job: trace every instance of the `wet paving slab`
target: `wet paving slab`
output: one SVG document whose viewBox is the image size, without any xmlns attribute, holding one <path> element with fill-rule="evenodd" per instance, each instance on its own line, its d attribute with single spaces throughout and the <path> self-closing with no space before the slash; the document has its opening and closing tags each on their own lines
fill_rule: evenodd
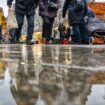
<svg viewBox="0 0 105 105">
<path fill-rule="evenodd" d="M 32 46 L 22 45 L 0 45 L 0 105 L 105 105 L 105 46 L 100 45 L 94 46 L 75 46 L 77 45 L 71 46 L 49 45 L 48 46 L 44 45 L 36 45 Z"/>
</svg>

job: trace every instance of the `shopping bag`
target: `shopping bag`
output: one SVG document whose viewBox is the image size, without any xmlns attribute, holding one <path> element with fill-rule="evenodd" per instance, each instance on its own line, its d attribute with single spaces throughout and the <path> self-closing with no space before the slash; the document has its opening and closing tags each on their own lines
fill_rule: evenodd
<svg viewBox="0 0 105 105">
<path fill-rule="evenodd" d="M 18 24 L 14 13 L 12 9 L 9 9 L 9 11 L 7 19 L 7 29 L 18 28 Z"/>
</svg>

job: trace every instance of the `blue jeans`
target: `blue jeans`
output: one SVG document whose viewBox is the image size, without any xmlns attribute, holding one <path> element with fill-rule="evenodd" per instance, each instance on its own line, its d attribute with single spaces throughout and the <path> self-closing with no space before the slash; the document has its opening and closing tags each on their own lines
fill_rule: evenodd
<svg viewBox="0 0 105 105">
<path fill-rule="evenodd" d="M 77 44 L 82 44 L 80 43 L 84 44 L 88 44 L 89 42 L 89 35 L 88 30 L 85 24 L 73 24 L 74 38 L 73 42 Z"/>
<path fill-rule="evenodd" d="M 27 32 L 28 36 L 27 34 L 27 40 L 31 40 L 33 36 L 34 28 L 34 15 L 26 15 L 27 21 L 28 25 Z M 26 16 L 22 14 L 16 14 L 16 16 L 19 28 L 18 26 L 18 28 L 16 38 L 17 36 L 17 42 L 21 36 L 21 31 L 23 24 L 24 20 L 24 16 Z"/>
</svg>

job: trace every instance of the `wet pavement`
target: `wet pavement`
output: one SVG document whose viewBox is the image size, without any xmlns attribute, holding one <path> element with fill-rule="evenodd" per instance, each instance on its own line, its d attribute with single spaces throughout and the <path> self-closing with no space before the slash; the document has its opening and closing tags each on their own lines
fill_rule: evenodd
<svg viewBox="0 0 105 105">
<path fill-rule="evenodd" d="M 105 105 L 105 46 L 58 46 L 54 45 L 48 46 L 36 45 L 32 46 L 20 45 L 0 45 L 0 105 Z"/>
</svg>

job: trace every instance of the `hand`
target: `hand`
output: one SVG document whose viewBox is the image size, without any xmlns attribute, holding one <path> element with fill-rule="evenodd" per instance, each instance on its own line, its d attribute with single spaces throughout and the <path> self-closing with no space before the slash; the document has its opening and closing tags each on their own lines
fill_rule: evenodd
<svg viewBox="0 0 105 105">
<path fill-rule="evenodd" d="M 86 24 L 88 24 L 89 18 L 90 17 L 86 16 L 84 18 Z"/>
<path fill-rule="evenodd" d="M 85 16 L 84 19 L 87 20 L 88 18 L 88 16 Z"/>
</svg>

